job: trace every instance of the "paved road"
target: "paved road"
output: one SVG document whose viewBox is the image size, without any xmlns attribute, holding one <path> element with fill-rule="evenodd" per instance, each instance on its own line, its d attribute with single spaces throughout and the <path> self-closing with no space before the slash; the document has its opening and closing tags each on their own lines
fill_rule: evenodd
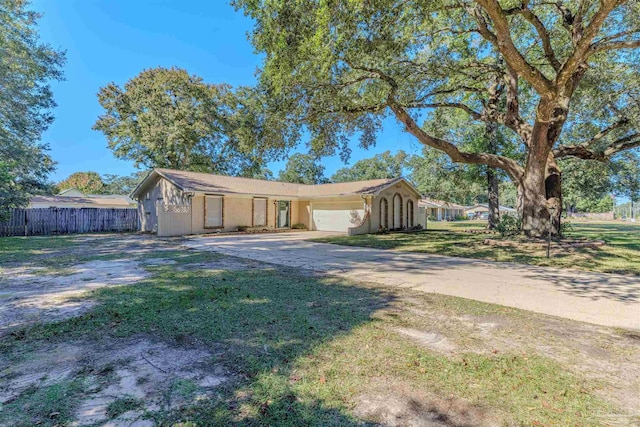
<svg viewBox="0 0 640 427">
<path fill-rule="evenodd" d="M 306 239 L 334 234 L 319 232 L 301 232 L 252 235 L 226 235 L 188 238 L 186 246 L 196 249 L 213 251 L 229 255 L 293 267 L 303 268 L 370 282 L 407 287 L 422 291 L 468 298 L 601 325 L 636 329 L 640 329 L 640 277 L 584 272 L 443 256 L 366 248 L 341 246 L 306 241 Z"/>
</svg>

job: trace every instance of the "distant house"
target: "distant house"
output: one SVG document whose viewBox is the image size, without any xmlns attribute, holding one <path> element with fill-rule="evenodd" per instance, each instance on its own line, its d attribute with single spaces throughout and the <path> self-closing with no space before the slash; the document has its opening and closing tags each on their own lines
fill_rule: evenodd
<svg viewBox="0 0 640 427">
<path fill-rule="evenodd" d="M 70 188 L 54 196 L 34 196 L 30 198 L 28 208 L 50 208 L 54 207 L 63 208 L 113 208 L 122 209 L 136 207 L 136 202 L 126 195 L 86 195 L 74 188 Z"/>
<path fill-rule="evenodd" d="M 309 230 L 348 232 L 350 234 L 363 234 L 377 231 L 381 227 L 387 229 L 411 228 L 417 225 L 417 205 L 420 195 L 414 187 L 403 178 L 385 179 L 330 184 L 308 185 L 234 177 L 166 169 L 154 169 L 139 185 L 131 195 L 137 200 L 142 231 L 155 232 L 159 235 L 180 235 L 204 233 L 218 231 L 234 231 L 246 227 L 261 227 L 277 229 L 287 229 L 299 223 Z"/>
<path fill-rule="evenodd" d="M 468 218 L 473 219 L 487 219 L 489 209 L 487 204 L 477 204 L 470 207 L 465 210 L 465 214 Z M 510 207 L 503 206 L 499 206 L 499 213 L 502 215 L 517 215 L 517 210 Z"/>
<path fill-rule="evenodd" d="M 437 221 L 458 219 L 464 216 L 466 207 L 465 206 L 445 201 L 427 198 L 423 198 L 418 203 L 419 208 L 424 208 L 426 217 Z"/>
</svg>

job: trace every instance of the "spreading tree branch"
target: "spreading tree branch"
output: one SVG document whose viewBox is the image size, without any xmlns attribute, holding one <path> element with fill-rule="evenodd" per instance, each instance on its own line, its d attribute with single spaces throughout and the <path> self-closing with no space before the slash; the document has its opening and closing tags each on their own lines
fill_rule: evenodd
<svg viewBox="0 0 640 427">
<path fill-rule="evenodd" d="M 480 19 L 481 14 L 476 12 L 476 19 L 480 29 L 480 33 L 499 50 L 508 65 L 531 84 L 539 94 L 544 95 L 552 94 L 552 82 L 544 76 L 545 75 L 529 63 L 515 45 L 510 33 L 510 25 L 507 19 L 507 15 L 500 5 L 497 0 L 475 0 L 484 10 L 491 19 L 493 26 L 493 32 L 489 31 L 487 26 L 483 19 Z"/>
<path fill-rule="evenodd" d="M 472 164 L 483 164 L 502 169 L 514 180 L 519 181 L 524 173 L 524 169 L 515 161 L 506 157 L 492 154 L 482 153 L 474 153 L 462 152 L 451 142 L 431 136 L 420 127 L 407 112 L 404 107 L 395 100 L 392 90 L 387 100 L 387 104 L 394 113 L 397 119 L 405 126 L 406 130 L 417 138 L 422 143 L 433 148 L 435 148 L 447 154 L 453 162 Z"/>
<path fill-rule="evenodd" d="M 527 1 L 524 1 L 521 6 L 505 11 L 506 14 L 521 14 L 535 29 L 540 38 L 545 56 L 550 64 L 557 73 L 561 68 L 561 64 L 557 58 L 551 43 L 551 37 L 544 24 L 540 18 L 530 9 L 528 8 Z"/>
<path fill-rule="evenodd" d="M 575 47 L 571 55 L 567 58 L 557 76 L 556 81 L 559 87 L 563 87 L 574 78 L 576 73 L 583 73 L 583 67 L 586 59 L 592 48 L 592 42 L 599 32 L 605 20 L 615 8 L 623 0 L 600 0 L 600 7 L 593 16 L 587 27 L 583 29 L 580 39 L 575 43 Z"/>
<path fill-rule="evenodd" d="M 627 49 L 640 48 L 640 40 L 633 40 L 631 41 L 621 41 L 604 43 L 602 42 L 591 45 L 590 52 L 599 52 L 613 50 Z"/>
<path fill-rule="evenodd" d="M 603 162 L 608 161 L 611 157 L 620 152 L 634 148 L 640 147 L 640 133 L 634 133 L 625 136 L 610 144 L 605 149 L 595 150 L 590 148 L 595 142 L 595 138 L 583 144 L 575 145 L 561 146 L 555 149 L 553 153 L 556 158 L 570 157 L 574 157 L 586 160 L 595 160 Z M 612 129 L 607 127 L 606 133 L 603 131 L 597 135 L 609 133 Z"/>
</svg>

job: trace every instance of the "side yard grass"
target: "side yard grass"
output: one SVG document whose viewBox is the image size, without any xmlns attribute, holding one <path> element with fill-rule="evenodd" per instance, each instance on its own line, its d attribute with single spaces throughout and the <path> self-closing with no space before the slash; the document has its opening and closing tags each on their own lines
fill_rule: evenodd
<svg viewBox="0 0 640 427">
<path fill-rule="evenodd" d="M 591 248 L 574 248 L 569 250 L 552 245 L 551 257 L 546 259 L 546 249 L 543 244 L 512 247 L 491 246 L 484 244 L 485 238 L 498 238 L 492 235 L 468 233 L 463 230 L 484 228 L 484 221 L 462 221 L 458 222 L 430 222 L 426 231 L 415 233 L 400 233 L 323 237 L 313 241 L 351 246 L 359 246 L 413 252 L 419 252 L 497 261 L 566 268 L 573 268 L 592 271 L 640 275 L 640 224 L 613 222 L 573 222 L 571 230 L 567 233 L 567 237 L 606 241 L 606 246 Z"/>
<path fill-rule="evenodd" d="M 145 265 L 150 277 L 132 285 L 98 289 L 85 296 L 97 303 L 89 312 L 66 320 L 14 329 L 0 340 L 0 404 L 0 425 L 71 425 L 84 401 L 113 388 L 124 369 L 131 374 L 134 358 L 149 370 L 164 375 L 165 368 L 135 352 L 103 364 L 105 355 L 139 341 L 164 344 L 165 352 L 186 351 L 203 352 L 207 355 L 196 369 L 212 369 L 224 378 L 212 393 L 206 393 L 191 376 L 175 380 L 153 396 L 179 395 L 178 404 L 153 403 L 148 396 L 119 396 L 108 405 L 107 417 L 116 418 L 141 409 L 143 417 L 163 425 L 185 425 L 359 426 L 379 423 L 425 425 L 565 425 L 598 426 L 614 419 L 630 420 L 638 384 L 639 337 L 633 333 L 592 326 L 485 303 L 312 275 L 195 251 L 167 250 Z M 11 384 L 24 382 L 19 370 L 40 359 L 50 361 L 49 372 L 67 372 L 59 377 L 52 375 L 12 394 Z M 150 394 L 149 378 L 138 376 L 134 383 Z M 85 257 L 102 243 L 97 239 L 86 243 Z M 37 262 L 40 252 L 29 242 L 36 255 L 25 255 L 22 262 Z M 6 254 L 0 249 L 0 263 Z"/>
</svg>

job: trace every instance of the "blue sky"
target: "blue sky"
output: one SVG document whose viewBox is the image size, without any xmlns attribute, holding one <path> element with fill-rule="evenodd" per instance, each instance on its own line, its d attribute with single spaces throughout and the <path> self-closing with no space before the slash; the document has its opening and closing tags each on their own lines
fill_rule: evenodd
<svg viewBox="0 0 640 427">
<path fill-rule="evenodd" d="M 126 175 L 135 171 L 132 162 L 115 159 L 107 147 L 104 135 L 91 129 L 101 111 L 96 95 L 100 87 L 112 82 L 121 85 L 144 69 L 160 66 L 175 66 L 183 68 L 213 83 L 225 82 L 235 86 L 253 84 L 261 60 L 247 39 L 247 32 L 252 28 L 252 22 L 223 1 L 189 0 L 33 0 L 33 9 L 44 14 L 39 24 L 42 40 L 67 52 L 66 81 L 53 84 L 54 95 L 58 106 L 54 112 L 56 119 L 42 139 L 51 146 L 51 154 L 58 165 L 51 179 L 58 181 L 77 171 L 95 171 L 101 174 L 115 174 Z M 356 141 L 352 144 L 353 152 L 350 163 L 386 150 L 416 152 L 420 150 L 419 144 L 408 135 L 392 120 L 387 120 L 384 131 L 379 135 L 377 146 L 367 150 L 358 149 Z M 343 165 L 338 157 L 322 159 L 328 176 Z M 275 175 L 282 168 L 284 161 L 269 165 Z M 297 151 L 307 151 L 303 144 Z"/>
</svg>

